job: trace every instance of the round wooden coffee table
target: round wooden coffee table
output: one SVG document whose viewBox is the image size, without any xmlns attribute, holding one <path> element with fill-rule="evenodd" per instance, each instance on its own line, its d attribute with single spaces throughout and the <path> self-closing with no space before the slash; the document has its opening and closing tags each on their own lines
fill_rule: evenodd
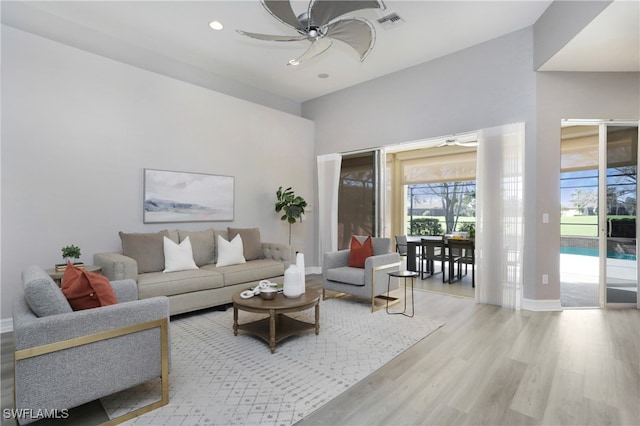
<svg viewBox="0 0 640 426">
<path fill-rule="evenodd" d="M 315 329 L 315 334 L 319 335 L 319 311 L 320 291 L 313 289 L 306 289 L 305 293 L 296 298 L 289 298 L 280 293 L 272 300 L 264 300 L 258 296 L 254 296 L 248 299 L 244 299 L 240 296 L 241 290 L 232 295 L 234 320 L 233 327 L 234 335 L 238 336 L 238 329 L 262 338 L 270 345 L 271 353 L 275 353 L 275 348 L 277 343 L 288 337 L 301 334 L 309 330 Z M 243 324 L 238 323 L 238 310 L 256 313 L 269 314 L 267 318 Z M 315 307 L 315 323 L 310 323 L 298 320 L 284 314 L 302 311 Z"/>
</svg>

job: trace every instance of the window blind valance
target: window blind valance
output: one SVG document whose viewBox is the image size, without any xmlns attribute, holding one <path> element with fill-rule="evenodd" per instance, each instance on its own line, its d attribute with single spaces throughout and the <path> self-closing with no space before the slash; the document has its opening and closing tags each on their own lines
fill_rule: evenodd
<svg viewBox="0 0 640 426">
<path fill-rule="evenodd" d="M 599 161 L 599 139 L 597 126 L 591 126 L 591 132 L 586 131 L 576 136 L 577 130 L 572 134 L 563 130 L 563 136 L 561 144 L 561 171 L 565 172 L 589 170 L 597 169 Z M 635 129 L 622 128 L 609 130 L 607 134 L 607 154 L 609 167 L 622 167 L 632 165 L 637 157 L 637 132 Z M 584 129 L 584 126 L 575 126 L 579 129 Z"/>
<path fill-rule="evenodd" d="M 589 170 L 598 168 L 599 155 L 598 150 L 598 145 L 599 141 L 597 135 L 591 137 L 587 137 L 570 139 L 563 139 L 561 145 L 561 171 L 564 172 Z"/>
<path fill-rule="evenodd" d="M 468 152 L 401 160 L 402 178 L 403 185 L 412 184 L 416 184 L 476 180 L 476 151 Z"/>
</svg>

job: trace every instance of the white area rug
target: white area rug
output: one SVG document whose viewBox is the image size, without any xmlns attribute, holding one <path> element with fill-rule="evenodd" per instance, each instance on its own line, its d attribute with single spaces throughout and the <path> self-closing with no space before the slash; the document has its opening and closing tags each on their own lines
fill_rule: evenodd
<svg viewBox="0 0 640 426">
<path fill-rule="evenodd" d="M 383 310 L 371 314 L 368 304 L 345 299 L 332 299 L 320 302 L 320 333 L 317 337 L 312 331 L 305 335 L 290 337 L 277 345 L 275 354 L 271 354 L 267 344 L 259 338 L 243 334 L 232 335 L 233 309 L 224 312 L 210 311 L 172 319 L 170 324 L 171 344 L 170 404 L 125 423 L 132 425 L 290 425 L 300 420 L 343 392 L 443 325 L 419 312 L 412 319 L 401 315 L 389 315 Z M 112 418 L 160 398 L 159 379 L 101 400 L 108 415 Z M 312 322 L 314 313 L 312 309 L 289 316 Z M 239 322 L 243 323 L 261 316 L 239 311 Z M 415 291 L 416 300 L 429 295 Z M 389 309 L 402 309 L 402 302 Z"/>
</svg>

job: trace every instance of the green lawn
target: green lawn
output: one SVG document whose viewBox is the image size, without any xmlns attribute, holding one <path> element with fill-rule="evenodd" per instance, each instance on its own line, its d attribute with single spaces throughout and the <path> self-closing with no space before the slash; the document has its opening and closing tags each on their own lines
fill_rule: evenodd
<svg viewBox="0 0 640 426">
<path fill-rule="evenodd" d="M 590 216 L 561 216 L 561 236 L 598 237 L 598 217 L 594 215 Z M 469 222 L 475 224 L 477 218 L 473 217 L 458 217 L 458 225 Z M 445 221 L 444 216 L 414 216 L 414 218 L 429 218 L 438 219 L 444 228 L 445 226 Z M 608 216 L 611 218 L 631 218 L 634 216 Z M 407 224 L 411 218 L 407 215 Z"/>
<path fill-rule="evenodd" d="M 560 228 L 562 236 L 573 236 L 594 237 L 598 237 L 598 217 L 594 215 L 595 216 L 562 216 L 560 219 L 561 223 Z"/>
<path fill-rule="evenodd" d="M 443 216 L 420 216 L 416 215 L 413 219 L 422 219 L 426 218 L 431 219 L 437 219 L 441 224 L 444 230 L 446 226 L 445 217 Z M 468 217 L 460 216 L 458 219 L 457 226 L 459 227 L 465 223 L 472 223 L 475 225 L 476 221 L 476 217 Z M 410 222 L 410 216 L 407 216 L 406 219 L 407 227 Z"/>
</svg>

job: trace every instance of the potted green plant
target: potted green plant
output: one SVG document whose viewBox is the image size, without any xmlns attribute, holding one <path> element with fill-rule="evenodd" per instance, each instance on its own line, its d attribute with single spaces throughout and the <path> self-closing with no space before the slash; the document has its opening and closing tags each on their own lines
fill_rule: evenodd
<svg viewBox="0 0 640 426">
<path fill-rule="evenodd" d="M 275 204 L 275 211 L 278 213 L 282 212 L 281 220 L 289 222 L 289 245 L 291 245 L 291 225 L 295 223 L 298 220 L 302 221 L 302 216 L 305 212 L 305 207 L 307 207 L 307 202 L 300 196 L 295 195 L 295 194 L 291 187 L 284 189 L 281 185 L 276 193 L 277 200 Z"/>
<path fill-rule="evenodd" d="M 65 263 L 68 262 L 72 262 L 73 264 L 74 259 L 79 259 L 81 255 L 81 251 L 79 247 L 72 244 L 67 246 L 62 247 L 61 252 L 62 250 L 62 256 L 65 261 Z"/>
</svg>

